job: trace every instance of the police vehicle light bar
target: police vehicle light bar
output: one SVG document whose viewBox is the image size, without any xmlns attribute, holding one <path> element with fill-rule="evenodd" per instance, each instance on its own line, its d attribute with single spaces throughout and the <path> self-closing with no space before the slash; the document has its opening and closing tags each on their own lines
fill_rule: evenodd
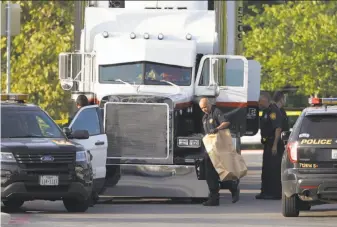
<svg viewBox="0 0 337 227">
<path fill-rule="evenodd" d="M 337 105 L 337 98 L 309 98 L 309 104 L 314 105 Z"/>
<path fill-rule="evenodd" d="M 26 94 L 1 94 L 1 101 L 20 101 L 24 102 L 25 101 L 28 99 L 28 95 Z"/>
</svg>

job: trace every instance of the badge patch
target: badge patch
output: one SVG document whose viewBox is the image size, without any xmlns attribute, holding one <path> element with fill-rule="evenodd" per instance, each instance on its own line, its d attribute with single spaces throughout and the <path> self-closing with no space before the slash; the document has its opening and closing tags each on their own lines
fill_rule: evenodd
<svg viewBox="0 0 337 227">
<path fill-rule="evenodd" d="M 271 119 L 274 120 L 276 119 L 276 114 L 275 113 L 271 113 L 270 116 Z"/>
<path fill-rule="evenodd" d="M 209 122 L 210 123 L 212 124 L 213 123 L 213 119 L 210 119 Z"/>
</svg>

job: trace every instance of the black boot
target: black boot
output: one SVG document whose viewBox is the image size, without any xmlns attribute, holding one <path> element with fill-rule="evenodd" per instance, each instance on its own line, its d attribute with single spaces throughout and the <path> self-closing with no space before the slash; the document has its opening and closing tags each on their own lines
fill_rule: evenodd
<svg viewBox="0 0 337 227">
<path fill-rule="evenodd" d="M 213 193 L 215 194 L 210 194 L 209 199 L 205 202 L 202 204 L 205 206 L 219 206 L 219 193 Z"/>
<path fill-rule="evenodd" d="M 234 184 L 236 185 L 233 185 L 232 189 L 230 189 L 230 191 L 232 195 L 232 203 L 237 203 L 235 202 L 239 201 L 240 197 L 240 189 L 238 184 Z"/>
</svg>

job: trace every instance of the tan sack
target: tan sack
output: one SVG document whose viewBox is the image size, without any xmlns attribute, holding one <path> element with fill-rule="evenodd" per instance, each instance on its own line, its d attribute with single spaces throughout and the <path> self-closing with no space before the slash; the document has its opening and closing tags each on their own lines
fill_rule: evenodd
<svg viewBox="0 0 337 227">
<path fill-rule="evenodd" d="M 224 130 L 219 130 L 219 132 L 215 134 L 209 134 L 203 137 L 203 142 L 214 167 L 218 173 L 221 181 L 230 180 L 234 180 L 239 179 L 247 175 L 248 170 L 245 162 L 242 156 L 237 153 L 233 145 L 232 138 L 229 128 Z"/>
</svg>

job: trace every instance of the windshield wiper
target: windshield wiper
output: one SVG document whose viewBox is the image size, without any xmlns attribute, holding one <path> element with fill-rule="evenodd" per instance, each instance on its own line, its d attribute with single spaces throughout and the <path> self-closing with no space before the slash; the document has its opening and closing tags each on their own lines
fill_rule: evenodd
<svg viewBox="0 0 337 227">
<path fill-rule="evenodd" d="M 28 135 L 13 136 L 6 137 L 9 138 L 46 138 L 44 136 L 40 135 L 30 134 L 26 134 Z"/>
<path fill-rule="evenodd" d="M 181 92 L 181 88 L 177 85 L 169 81 L 165 80 L 160 80 L 160 82 L 164 82 L 173 86 L 178 89 L 177 93 L 175 94 L 179 94 Z"/>
<path fill-rule="evenodd" d="M 131 83 L 124 81 L 120 79 L 115 79 L 117 80 L 112 80 L 110 81 L 120 82 L 132 87 L 134 90 L 135 88 L 135 90 L 138 94 L 139 90 L 139 84 L 136 89 Z"/>
</svg>

